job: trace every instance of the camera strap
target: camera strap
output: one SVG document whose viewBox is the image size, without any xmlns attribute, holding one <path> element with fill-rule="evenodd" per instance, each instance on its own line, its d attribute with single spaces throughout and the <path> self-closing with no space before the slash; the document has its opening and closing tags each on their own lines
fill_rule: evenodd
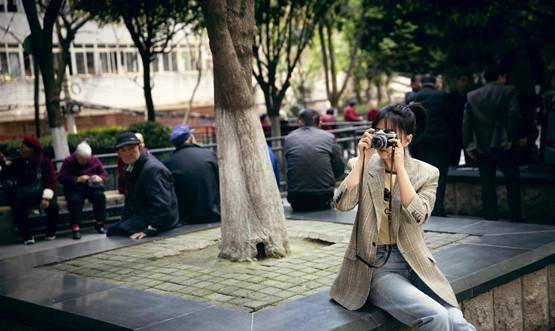
<svg viewBox="0 0 555 331">
<path fill-rule="evenodd" d="M 355 253 L 356 259 L 360 261 L 366 265 L 370 268 L 375 268 L 375 269 L 383 267 L 387 262 L 391 254 L 392 249 L 391 240 L 391 234 L 392 230 L 391 226 L 392 220 L 392 204 L 393 196 L 392 198 L 393 186 L 393 175 L 391 174 L 389 178 L 390 182 L 390 191 L 391 193 L 388 202 L 388 210 L 387 208 L 386 213 L 388 220 L 388 230 L 389 240 L 390 244 L 386 245 L 387 249 L 387 253 L 385 258 L 382 263 L 375 264 L 371 263 L 364 258 L 359 254 L 358 245 L 359 227 L 360 219 L 359 217 L 361 209 L 360 204 L 362 198 L 363 186 L 365 159 L 365 154 L 363 151 L 362 156 L 362 166 L 361 173 L 359 181 L 358 194 L 358 201 L 359 205 L 357 209 L 356 219 L 355 234 Z M 391 167 L 393 167 L 394 161 L 394 156 L 395 148 L 393 146 L 391 156 Z M 381 220 L 376 220 L 379 222 Z"/>
</svg>

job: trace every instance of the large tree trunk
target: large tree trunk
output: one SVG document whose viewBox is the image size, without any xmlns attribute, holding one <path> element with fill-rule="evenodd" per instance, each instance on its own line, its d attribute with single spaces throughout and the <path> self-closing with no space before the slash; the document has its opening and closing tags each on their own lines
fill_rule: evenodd
<svg viewBox="0 0 555 331">
<path fill-rule="evenodd" d="M 270 257 L 284 257 L 288 251 L 288 238 L 284 222 L 284 214 L 280 195 L 274 179 L 259 118 L 255 112 L 252 91 L 252 44 L 254 29 L 254 0 L 204 0 L 202 5 L 213 57 L 215 96 L 215 108 L 218 148 L 222 222 L 221 230 L 222 234 L 220 257 L 236 261 L 248 261 L 264 255 Z"/>
<path fill-rule="evenodd" d="M 143 66 L 143 88 L 145 100 L 147 119 L 147 121 L 156 122 L 156 116 L 153 102 L 152 93 L 151 75 L 150 68 L 150 54 L 141 55 Z"/>
<path fill-rule="evenodd" d="M 67 137 L 64 125 L 64 120 L 60 105 L 60 90 L 54 82 L 47 82 L 43 70 L 43 84 L 45 89 L 46 109 L 47 109 L 49 126 L 51 134 L 52 146 L 54 150 L 54 156 L 56 160 L 64 159 L 70 154 Z"/>
<path fill-rule="evenodd" d="M 52 143 L 56 159 L 63 159 L 69 155 L 69 149 L 65 132 L 63 115 L 60 108 L 60 103 L 61 81 L 57 81 L 53 65 L 52 39 L 53 33 L 53 26 L 62 5 L 63 1 L 59 0 L 53 0 L 49 3 L 44 15 L 42 29 L 38 17 L 36 2 L 31 0 L 24 0 L 23 3 L 27 19 L 31 32 L 32 51 L 34 60 L 38 62 L 42 78 L 45 95 L 45 100 L 49 126 L 52 136 Z"/>
</svg>

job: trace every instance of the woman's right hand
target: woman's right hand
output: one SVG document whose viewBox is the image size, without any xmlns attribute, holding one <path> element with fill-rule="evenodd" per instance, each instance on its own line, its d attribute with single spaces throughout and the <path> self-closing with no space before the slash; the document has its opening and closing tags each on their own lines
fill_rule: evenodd
<svg viewBox="0 0 555 331">
<path fill-rule="evenodd" d="M 365 154 L 365 160 L 368 161 L 374 153 L 375 149 L 371 147 L 372 135 L 375 131 L 376 130 L 372 129 L 372 128 L 366 131 L 365 131 L 361 139 L 358 144 L 359 154 L 359 156 Z"/>
</svg>

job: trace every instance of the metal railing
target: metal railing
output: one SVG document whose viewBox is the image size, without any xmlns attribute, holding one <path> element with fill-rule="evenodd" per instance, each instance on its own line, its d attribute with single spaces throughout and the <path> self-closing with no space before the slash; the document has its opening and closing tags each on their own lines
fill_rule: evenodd
<svg viewBox="0 0 555 331">
<path fill-rule="evenodd" d="M 362 135 L 364 131 L 370 127 L 370 123 L 358 122 L 346 122 L 355 124 L 351 126 L 327 131 L 335 135 L 337 143 L 342 147 L 343 152 L 343 156 L 345 163 L 350 158 L 357 155 L 358 151 L 356 144 Z M 118 174 L 117 167 L 118 158 L 117 153 L 95 154 L 95 156 L 103 163 L 104 167 L 110 176 L 105 184 L 107 190 L 117 190 L 117 178 Z M 285 136 L 265 138 L 267 143 L 275 154 L 279 164 L 281 177 L 280 189 L 285 191 L 286 175 L 286 161 L 283 152 L 283 148 Z M 149 149 L 149 152 L 160 160 L 163 160 L 172 154 L 175 148 L 169 147 L 170 148 Z M 203 143 L 202 148 L 209 148 L 216 151 L 215 135 L 207 140 L 212 143 Z M 64 160 L 54 160 L 55 165 L 61 164 Z M 195 139 L 197 136 L 197 128 L 195 128 Z"/>
</svg>

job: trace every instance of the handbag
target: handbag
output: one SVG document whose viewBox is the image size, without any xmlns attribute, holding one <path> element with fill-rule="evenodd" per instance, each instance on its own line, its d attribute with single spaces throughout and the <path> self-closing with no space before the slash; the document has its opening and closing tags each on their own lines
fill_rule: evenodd
<svg viewBox="0 0 555 331">
<path fill-rule="evenodd" d="M 37 168 L 36 177 L 34 181 L 30 184 L 25 186 L 18 186 L 16 189 L 16 195 L 17 199 L 22 199 L 27 201 L 32 200 L 38 200 L 38 198 L 42 196 L 43 189 L 42 174 L 41 166 L 39 161 Z"/>
</svg>

